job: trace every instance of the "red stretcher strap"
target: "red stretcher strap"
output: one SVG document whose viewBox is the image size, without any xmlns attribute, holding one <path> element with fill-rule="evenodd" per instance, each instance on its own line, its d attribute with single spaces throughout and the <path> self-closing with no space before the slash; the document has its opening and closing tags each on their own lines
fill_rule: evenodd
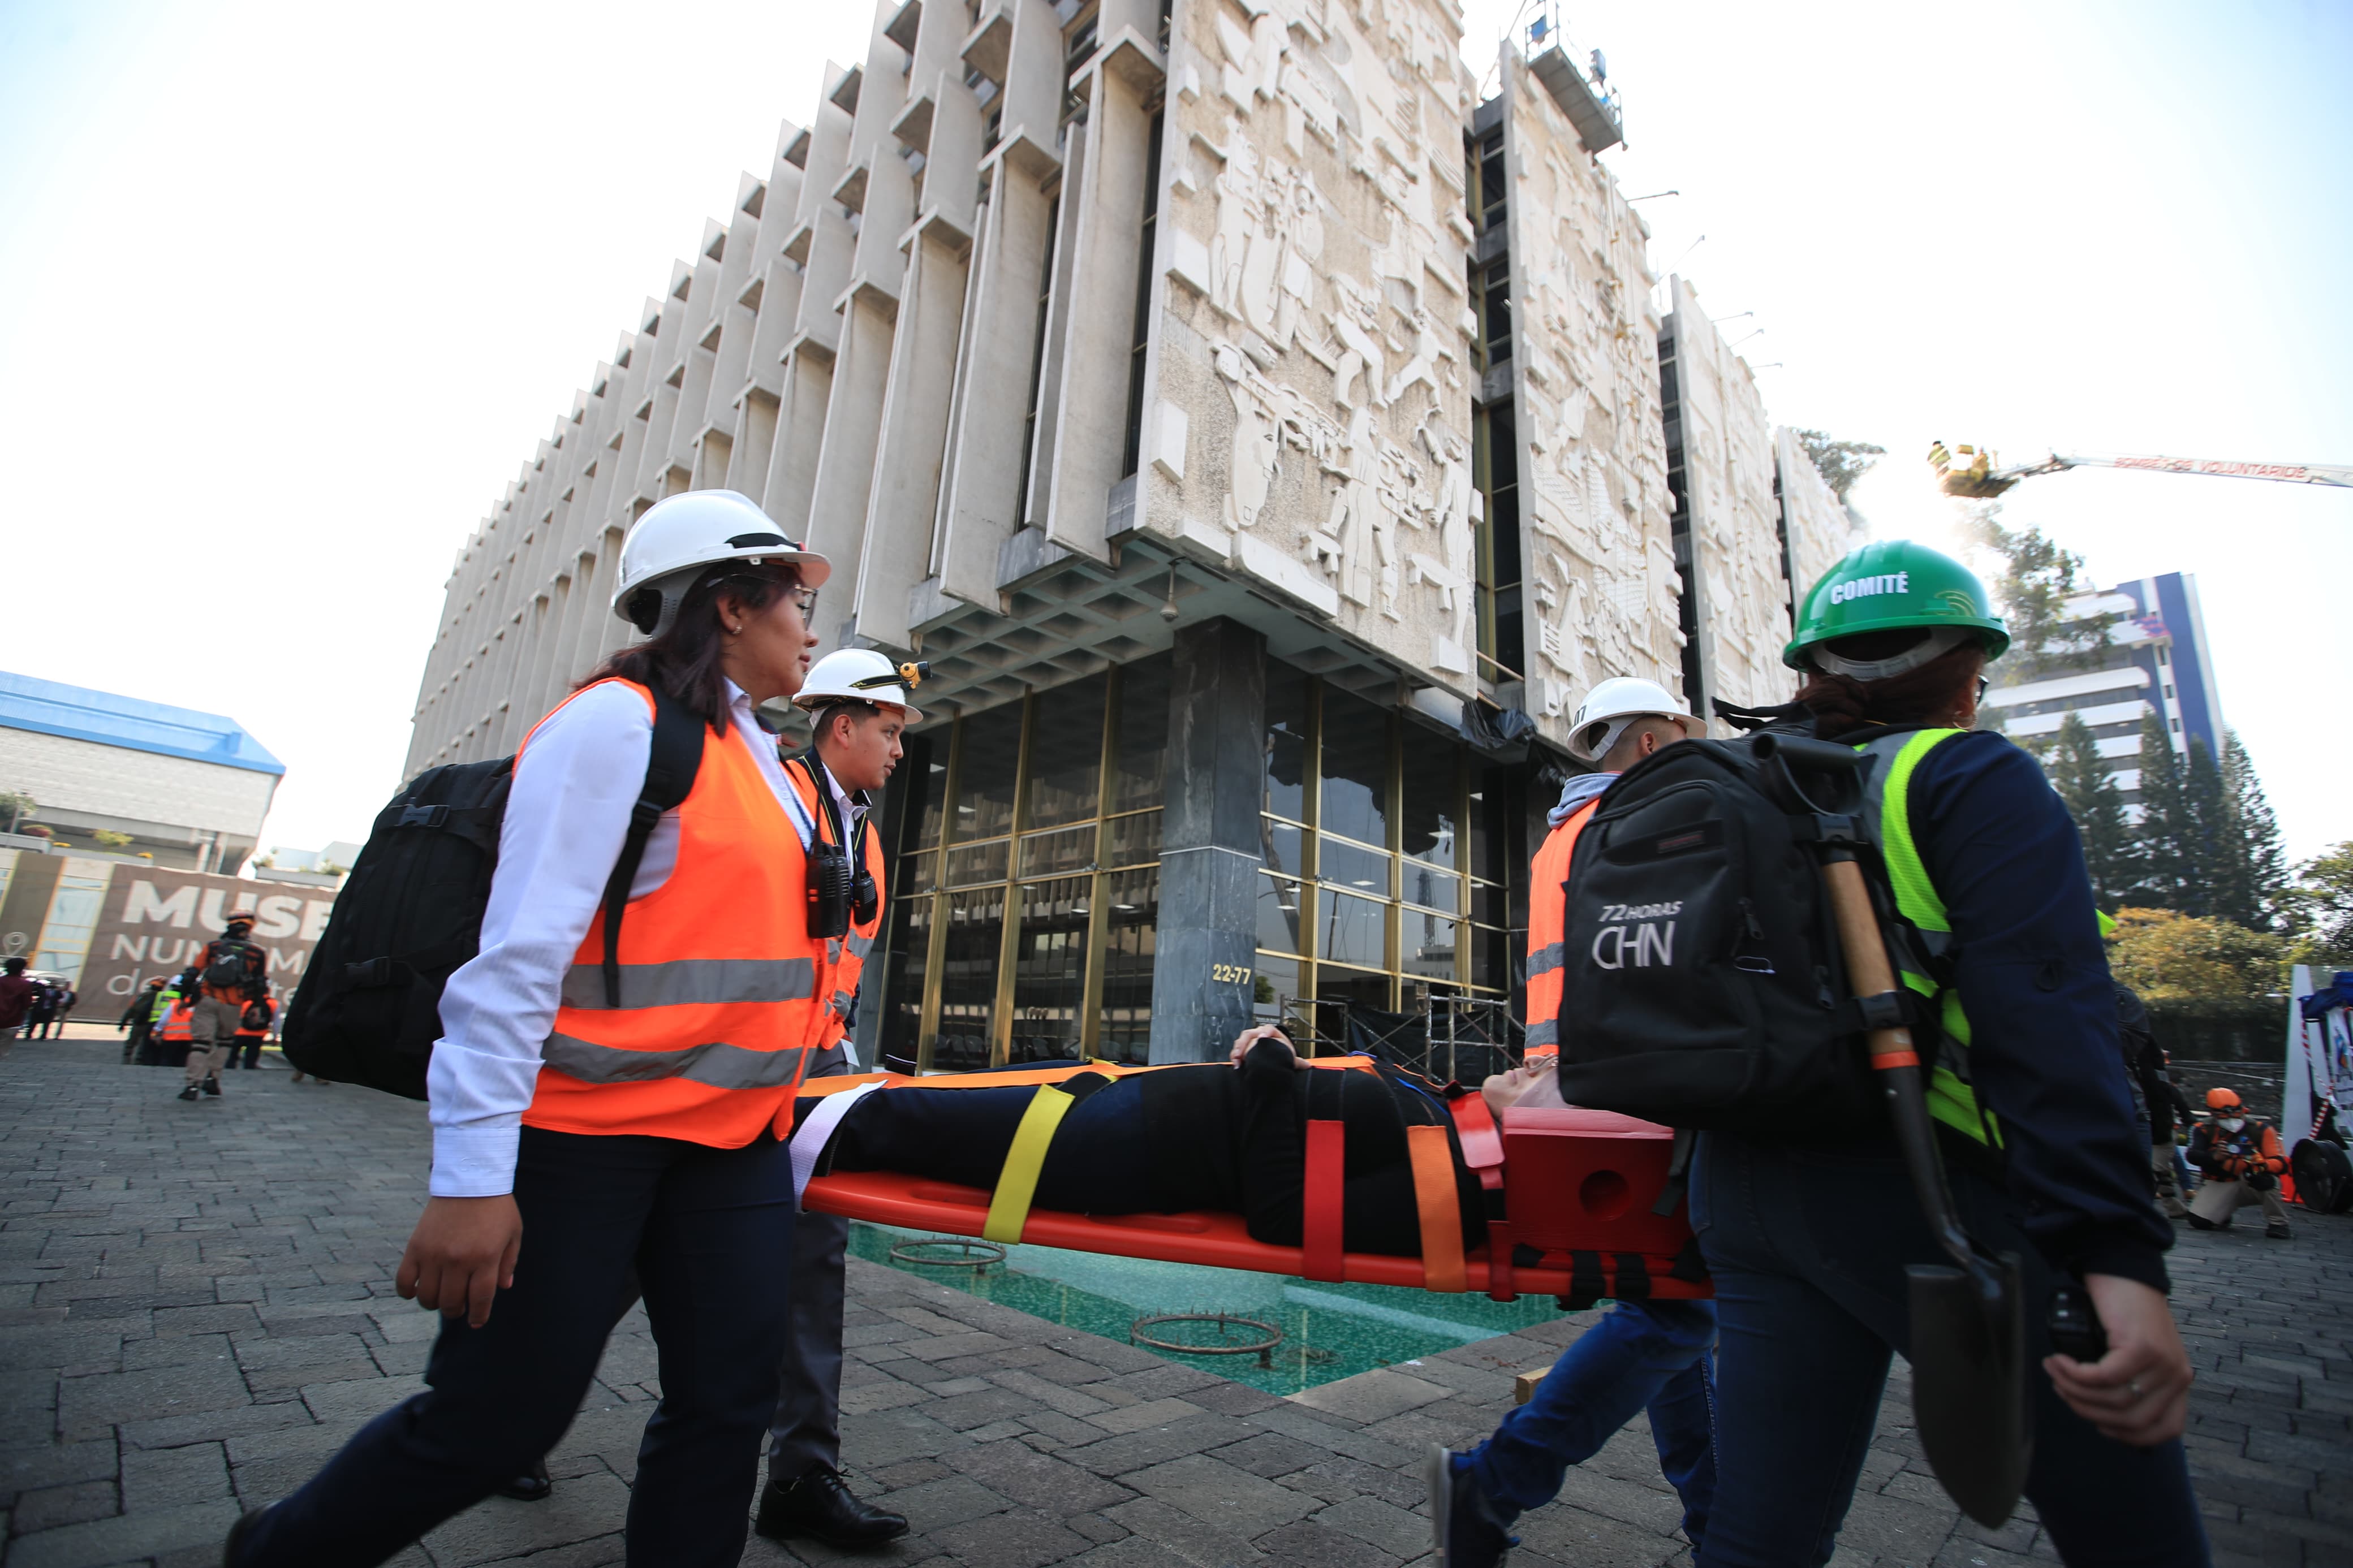
<svg viewBox="0 0 2353 1568">
<path fill-rule="evenodd" d="M 1503 1188 L 1504 1154 L 1501 1137 L 1482 1096 L 1475 1091 L 1458 1096 L 1448 1105 L 1466 1163 L 1471 1166 L 1486 1190 L 1494 1191 Z"/>
<path fill-rule="evenodd" d="M 1469 1288 L 1464 1247 L 1452 1159 L 1446 1130 L 1443 1126 L 1419 1125 L 1406 1128 L 1419 1225 L 1425 1288 L 1432 1291 L 1460 1293 Z"/>
<path fill-rule="evenodd" d="M 1314 1281 L 1337 1282 L 1344 1280 L 1343 1215 L 1345 1180 L 1345 1124 L 1337 1120 L 1310 1120 L 1306 1122 L 1303 1222 L 1303 1277 Z"/>
</svg>

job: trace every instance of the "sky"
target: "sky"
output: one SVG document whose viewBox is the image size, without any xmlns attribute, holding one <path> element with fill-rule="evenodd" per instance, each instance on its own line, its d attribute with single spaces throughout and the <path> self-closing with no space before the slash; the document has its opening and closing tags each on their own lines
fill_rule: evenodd
<svg viewBox="0 0 2353 1568">
<path fill-rule="evenodd" d="M 739 171 L 766 169 L 781 119 L 807 119 L 828 59 L 861 60 L 872 16 L 859 0 L 398 6 L 0 0 L 0 449 L 13 496 L 5 538 L 18 580 L 0 627 L 0 668 L 233 715 L 288 764 L 263 845 L 356 840 L 399 782 L 418 680 L 454 555 L 704 224 L 732 207 Z M 1853 498 L 1881 535 L 1949 542 L 1953 513 L 1921 458 L 1931 440 L 1988 442 L 2013 461 L 2052 450 L 2353 463 L 2353 212 L 2342 199 L 2353 154 L 2353 4 L 1984 4 L 1968 8 L 1594 0 L 1561 18 L 1577 47 L 1605 51 L 1630 140 L 1604 160 L 1647 216 L 1654 268 L 1683 274 L 1754 366 L 1774 419 L 1889 448 Z M 2295 856 L 2353 837 L 2353 728 L 2335 720 L 2353 657 L 2353 492 L 2227 479 L 2085 470 L 2028 481 L 2002 514 L 2079 551 L 2100 583 L 2175 570 L 2198 574 L 2225 710 L 2259 767 Z M 1463 55 L 1484 76 L 1520 0 L 1471 0 Z"/>
</svg>

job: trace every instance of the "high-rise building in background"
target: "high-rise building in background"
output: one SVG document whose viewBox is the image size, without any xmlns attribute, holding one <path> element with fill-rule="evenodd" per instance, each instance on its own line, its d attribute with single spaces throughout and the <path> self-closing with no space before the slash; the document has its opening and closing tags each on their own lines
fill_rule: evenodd
<svg viewBox="0 0 2353 1568">
<path fill-rule="evenodd" d="M 1851 524 L 1680 279 L 1662 310 L 1641 219 L 1593 154 L 1619 140 L 1616 98 L 1550 30 L 1503 51 L 1487 97 L 1459 61 L 1461 17 L 1449 0 L 1292 0 L 1250 10 L 1222 0 L 911 0 L 881 8 L 864 60 L 828 71 L 814 124 L 784 127 L 772 163 L 670 278 L 460 552 L 418 693 L 410 770 L 501 753 L 628 631 L 608 608 L 624 531 L 655 500 L 699 486 L 742 490 L 834 563 L 819 633 L 931 661 L 923 712 L 884 809 L 892 915 L 860 1012 L 860 1052 L 944 1068 L 1079 1054 L 1166 1061 L 1215 1055 L 1250 1018 L 1314 1005 L 1408 1008 L 1429 994 L 1508 998 L 1533 850 L 1582 689 L 1629 674 L 1747 703 L 1784 700 L 1791 563 L 1835 560 Z M 1662 352 L 1680 368 L 1676 416 L 1662 412 Z"/>
<path fill-rule="evenodd" d="M 2003 731 L 2022 742 L 2048 740 L 2073 712 L 2090 728 L 2130 811 L 2137 810 L 2145 720 L 2153 712 L 2162 718 L 2174 752 L 2186 755 L 2194 739 L 2219 761 L 2226 731 L 2194 574 L 2178 573 L 2131 580 L 2070 598 L 2068 611 L 2073 617 L 2111 616 L 2109 645 L 2096 668 L 1995 687 L 1987 696 L 1987 707 L 2000 717 Z M 1998 679 L 2004 667 L 1997 662 L 1991 669 Z"/>
</svg>

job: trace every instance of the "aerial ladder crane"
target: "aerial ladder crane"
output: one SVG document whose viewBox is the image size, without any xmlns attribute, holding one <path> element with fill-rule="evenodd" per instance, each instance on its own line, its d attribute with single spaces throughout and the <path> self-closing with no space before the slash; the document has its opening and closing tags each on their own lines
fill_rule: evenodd
<svg viewBox="0 0 2353 1568">
<path fill-rule="evenodd" d="M 1986 500 L 2000 496 L 2024 478 L 2092 466 L 2146 471 L 2202 474 L 2348 488 L 2353 488 L 2353 467 L 2267 463 L 2150 456 L 2099 457 L 2052 454 L 2042 461 L 2006 468 L 1999 466 L 1997 455 L 1989 448 L 1963 444 L 1949 449 L 1938 440 L 1931 446 L 1927 459 L 1937 473 L 1942 492 L 1963 499 Z"/>
</svg>

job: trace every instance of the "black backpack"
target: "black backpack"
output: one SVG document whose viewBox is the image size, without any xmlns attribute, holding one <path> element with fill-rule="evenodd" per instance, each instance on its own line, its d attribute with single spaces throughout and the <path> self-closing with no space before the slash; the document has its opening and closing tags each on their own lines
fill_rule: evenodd
<svg viewBox="0 0 2353 1568">
<path fill-rule="evenodd" d="M 210 944 L 208 961 L 201 975 L 201 984 L 212 988 L 242 990 L 249 984 L 255 965 L 252 961 L 253 949 L 248 944 L 224 938 Z"/>
<path fill-rule="evenodd" d="M 413 1099 L 427 1099 L 427 1070 L 434 1044 L 442 1032 L 438 1005 L 449 975 L 475 955 L 498 854 L 513 757 L 430 769 L 409 783 L 377 816 L 287 1009 L 281 1035 L 282 1048 L 295 1068 L 334 1081 L 356 1082 Z M 618 1006 L 617 944 L 624 908 L 651 830 L 691 789 L 701 761 L 705 727 L 691 711 L 655 688 L 656 718 L 646 778 L 604 897 L 604 974 L 607 1005 Z"/>
<path fill-rule="evenodd" d="M 1865 1020 L 1850 993 L 1813 843 L 1843 841 L 1857 849 L 1887 925 L 1883 871 L 1854 811 L 1825 815 L 1788 795 L 1776 748 L 1825 758 L 1849 750 L 1786 736 L 1676 742 L 1626 772 L 1602 797 L 1575 846 L 1567 889 L 1558 1088 L 1566 1100 L 1684 1129 L 1815 1137 L 1862 1131 L 1884 1122 L 1864 1047 Z M 1850 795 L 1869 759 L 1842 760 Z M 1925 1047 L 1934 1032 L 1908 1016 Z"/>
</svg>

